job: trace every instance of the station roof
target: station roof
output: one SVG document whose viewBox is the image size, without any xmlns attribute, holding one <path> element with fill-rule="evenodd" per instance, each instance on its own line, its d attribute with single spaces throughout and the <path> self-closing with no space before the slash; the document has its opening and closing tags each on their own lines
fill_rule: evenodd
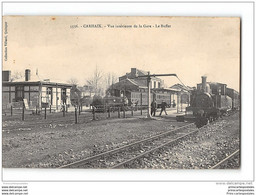
<svg viewBox="0 0 256 195">
<path fill-rule="evenodd" d="M 156 90 L 162 90 L 166 91 L 179 92 L 181 91 L 181 89 L 169 88 L 156 88 Z"/>
<path fill-rule="evenodd" d="M 25 81 L 25 79 L 24 77 L 17 79 L 16 79 L 12 81 L 2 81 L 3 85 L 13 86 L 18 85 L 47 85 L 54 86 L 59 85 L 57 86 L 71 87 L 74 85 L 70 84 L 69 84 L 62 81 L 46 79 L 42 79 L 38 74 L 30 74 L 30 77 L 29 81 Z"/>
<path fill-rule="evenodd" d="M 132 68 L 131 71 L 131 72 L 127 73 L 124 75 L 120 77 L 119 76 L 119 80 L 123 80 L 127 78 L 132 79 L 136 78 L 137 79 L 139 78 L 136 77 L 140 76 L 144 76 L 148 74 L 148 72 L 146 72 L 146 71 L 135 68 Z M 152 77 L 152 79 L 157 80 L 159 80 L 160 82 L 161 79 L 157 77 Z M 132 74 L 132 73 L 132 69 L 134 69 L 135 72 L 136 70 L 136 75 Z M 148 78 L 140 78 L 140 79 L 145 80 Z"/>
<path fill-rule="evenodd" d="M 43 81 L 34 81 L 28 80 L 30 81 L 5 81 L 1 82 L 3 83 L 3 86 L 9 86 L 24 85 L 39 85 L 43 84 L 41 85 L 58 86 L 56 85 L 60 86 L 69 87 L 71 88 L 74 85 L 70 84 L 57 82 Z"/>
<path fill-rule="evenodd" d="M 136 69 L 137 76 L 142 76 L 147 75 L 147 72 L 139 69 Z M 130 71 L 129 73 L 125 73 L 127 74 L 120 77 L 128 77 L 128 78 L 132 76 L 132 74 Z"/>
<path fill-rule="evenodd" d="M 145 84 L 145 80 L 135 80 L 127 78 L 123 80 L 122 80 L 117 83 L 113 84 L 110 88 L 111 88 L 119 90 L 125 90 L 129 91 L 143 89 L 147 89 L 147 85 Z M 164 88 L 154 88 L 151 90 L 158 91 L 162 91 L 175 92 L 179 92 L 182 90 L 178 89 Z"/>
<path fill-rule="evenodd" d="M 170 89 L 175 90 L 175 89 L 181 91 L 188 91 L 186 92 L 191 91 L 194 89 L 191 87 L 182 85 L 178 83 L 170 87 Z"/>
<path fill-rule="evenodd" d="M 143 83 L 138 83 L 138 82 L 128 78 L 125 79 L 120 81 L 112 85 L 111 88 L 113 88 L 119 90 L 137 90 L 141 88 L 147 88 L 147 86 L 143 85 L 141 84 Z"/>
</svg>

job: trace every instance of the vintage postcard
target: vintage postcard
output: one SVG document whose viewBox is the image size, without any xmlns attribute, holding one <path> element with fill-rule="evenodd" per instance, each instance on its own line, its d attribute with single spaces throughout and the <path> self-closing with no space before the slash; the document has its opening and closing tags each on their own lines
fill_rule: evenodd
<svg viewBox="0 0 256 195">
<path fill-rule="evenodd" d="M 133 169 L 240 169 L 240 139 L 241 135 L 240 120 L 240 44 L 240 17 L 130 17 L 46 16 L 3 16 L 3 28 L 2 58 L 3 62 L 2 81 L 2 168 L 28 168 Z"/>
</svg>

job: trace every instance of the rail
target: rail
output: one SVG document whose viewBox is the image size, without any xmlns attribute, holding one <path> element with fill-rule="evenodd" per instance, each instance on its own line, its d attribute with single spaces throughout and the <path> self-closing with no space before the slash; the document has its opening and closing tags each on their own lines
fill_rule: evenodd
<svg viewBox="0 0 256 195">
<path fill-rule="evenodd" d="M 219 167 L 230 159 L 236 155 L 241 151 L 239 149 L 237 150 L 230 155 L 228 156 L 224 159 L 215 165 L 209 168 L 211 169 L 215 169 Z"/>
<path fill-rule="evenodd" d="M 144 139 L 118 148 L 101 153 L 84 159 L 75 162 L 69 163 L 71 164 L 64 165 L 58 168 L 67 168 L 75 166 L 76 167 L 83 165 L 94 160 L 98 159 L 107 155 L 114 154 L 124 150 L 128 148 L 130 148 L 136 145 L 151 141 L 170 134 L 178 131 L 185 128 L 189 128 L 189 127 L 193 126 L 192 122 L 191 124 L 186 125 L 167 132 L 161 133 L 157 135 L 147 138 Z"/>
<path fill-rule="evenodd" d="M 168 142 L 154 148 L 148 151 L 136 156 L 125 161 L 111 167 L 111 169 L 119 168 L 125 165 L 126 164 L 131 163 L 131 162 L 136 160 L 140 158 L 156 151 L 168 145 L 174 144 L 183 139 L 198 132 L 198 130 L 195 130 L 191 132 L 177 138 L 173 140 L 171 140 Z"/>
</svg>

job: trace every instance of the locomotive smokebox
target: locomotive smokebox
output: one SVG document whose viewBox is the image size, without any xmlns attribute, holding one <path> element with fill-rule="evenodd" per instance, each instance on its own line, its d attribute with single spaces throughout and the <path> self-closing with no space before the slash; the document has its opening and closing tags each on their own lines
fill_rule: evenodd
<svg viewBox="0 0 256 195">
<path fill-rule="evenodd" d="M 205 76 L 200 77 L 202 78 L 202 89 L 205 93 L 206 91 L 206 81 L 207 77 Z"/>
</svg>

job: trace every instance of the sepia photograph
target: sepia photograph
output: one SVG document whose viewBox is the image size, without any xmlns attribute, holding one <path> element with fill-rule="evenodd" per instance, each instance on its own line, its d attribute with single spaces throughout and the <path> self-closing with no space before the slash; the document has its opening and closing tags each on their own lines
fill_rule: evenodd
<svg viewBox="0 0 256 195">
<path fill-rule="evenodd" d="M 241 162 L 241 56 L 241 17 L 235 17 L 122 16 L 23 16 L 3 16 L 2 25 L 2 142 L 2 168 L 53 169 L 174 169 L 178 170 L 191 169 L 241 169 Z"/>
</svg>

